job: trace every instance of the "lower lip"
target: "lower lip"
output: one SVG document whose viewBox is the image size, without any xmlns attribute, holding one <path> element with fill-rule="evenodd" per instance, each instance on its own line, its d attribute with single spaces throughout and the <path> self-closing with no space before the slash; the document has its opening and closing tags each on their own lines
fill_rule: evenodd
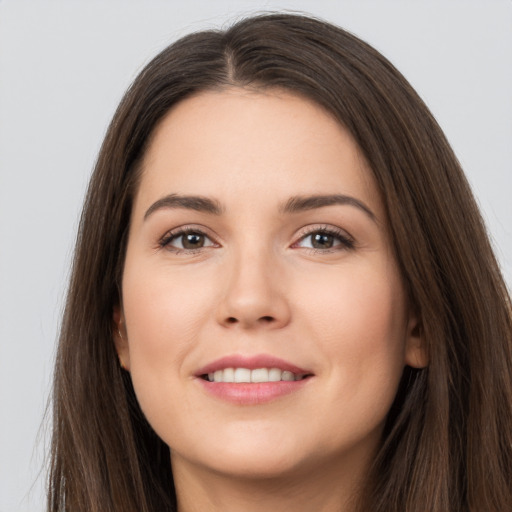
<svg viewBox="0 0 512 512">
<path fill-rule="evenodd" d="M 308 377 L 298 381 L 283 381 L 259 383 L 218 383 L 212 382 L 202 379 L 198 379 L 203 387 L 209 394 L 228 402 L 240 405 L 256 405 L 266 403 L 276 399 L 296 392 L 303 388 L 312 377 Z"/>
</svg>

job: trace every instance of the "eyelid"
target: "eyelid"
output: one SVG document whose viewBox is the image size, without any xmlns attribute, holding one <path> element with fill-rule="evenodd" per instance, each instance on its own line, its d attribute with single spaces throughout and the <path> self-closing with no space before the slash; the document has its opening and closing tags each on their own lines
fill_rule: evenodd
<svg viewBox="0 0 512 512">
<path fill-rule="evenodd" d="M 310 225 L 302 229 L 296 242 L 292 243 L 292 248 L 300 248 L 297 244 L 309 236 L 315 233 L 322 233 L 330 235 L 337 238 L 341 243 L 340 245 L 332 248 L 323 249 L 303 247 L 302 249 L 309 250 L 318 253 L 326 253 L 354 249 L 356 245 L 356 242 L 353 236 L 344 229 L 330 225 L 323 224 L 321 225 Z"/>
<path fill-rule="evenodd" d="M 353 249 L 356 244 L 354 237 L 345 230 L 336 226 L 324 224 L 310 225 L 302 228 L 291 248 L 301 248 L 316 253 L 327 253 Z M 177 254 L 184 252 L 188 254 L 196 253 L 212 247 L 220 247 L 221 245 L 217 240 L 217 236 L 211 234 L 211 230 L 203 226 L 194 224 L 184 225 L 169 230 L 157 241 L 158 249 L 166 249 Z M 332 248 L 321 249 L 317 248 L 299 247 L 298 244 L 309 236 L 316 233 L 322 233 L 330 235 L 338 239 L 342 243 Z M 170 246 L 170 241 L 191 233 L 199 234 L 209 239 L 211 245 L 195 248 L 197 249 L 188 249 Z"/>
<path fill-rule="evenodd" d="M 215 236 L 210 233 L 210 230 L 200 225 L 192 224 L 190 225 L 184 225 L 169 230 L 161 237 L 159 239 L 157 243 L 159 249 L 166 249 L 177 254 L 184 252 L 192 254 L 211 247 L 220 247 L 220 245 L 217 241 Z M 202 235 L 210 240 L 211 245 L 194 249 L 187 249 L 171 246 L 170 242 L 175 239 L 187 234 L 191 234 L 193 233 Z"/>
</svg>

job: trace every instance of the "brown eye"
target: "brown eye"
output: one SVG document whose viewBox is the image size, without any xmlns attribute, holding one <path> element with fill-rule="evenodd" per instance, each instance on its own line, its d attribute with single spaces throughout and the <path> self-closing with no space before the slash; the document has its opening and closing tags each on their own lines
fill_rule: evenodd
<svg viewBox="0 0 512 512">
<path fill-rule="evenodd" d="M 175 251 L 192 251 L 214 246 L 214 242 L 205 234 L 199 231 L 185 231 L 181 230 L 179 231 L 170 233 L 161 240 L 159 244 L 162 248 L 166 248 Z"/>
<path fill-rule="evenodd" d="M 339 230 L 341 231 L 330 229 L 319 229 L 311 232 L 300 239 L 296 246 L 299 247 L 312 249 L 318 251 L 322 251 L 350 249 L 354 248 L 354 241 L 346 232 Z"/>
<path fill-rule="evenodd" d="M 189 233 L 187 234 L 181 235 L 182 243 L 182 247 L 185 249 L 194 249 L 203 247 L 205 244 L 205 236 L 201 234 L 197 233 Z"/>
<path fill-rule="evenodd" d="M 311 236 L 312 247 L 320 249 L 331 248 L 334 244 L 335 239 L 333 235 L 328 234 L 324 233 L 316 233 Z"/>
</svg>

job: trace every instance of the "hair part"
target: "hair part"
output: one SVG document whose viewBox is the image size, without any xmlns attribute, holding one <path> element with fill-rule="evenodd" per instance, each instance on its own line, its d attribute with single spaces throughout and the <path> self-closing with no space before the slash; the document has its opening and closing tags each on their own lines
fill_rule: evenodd
<svg viewBox="0 0 512 512">
<path fill-rule="evenodd" d="M 53 403 L 54 419 L 48 510 L 150 512 L 176 509 L 169 450 L 149 426 L 136 400 L 129 374 L 119 367 L 113 341 L 113 309 L 120 301 L 120 287 L 132 206 L 140 178 L 141 162 L 156 127 L 173 105 L 196 93 L 228 87 L 283 89 L 304 96 L 325 108 L 351 133 L 371 169 L 386 208 L 394 250 L 408 294 L 421 319 L 422 336 L 431 360 L 427 370 L 405 369 L 399 391 L 388 418 L 384 438 L 361 499 L 361 511 L 501 512 L 512 508 L 512 325 L 510 300 L 470 188 L 452 150 L 429 110 L 401 74 L 376 50 L 344 30 L 314 18 L 285 14 L 273 14 L 246 18 L 224 31 L 206 31 L 186 36 L 165 49 L 146 66 L 125 95 L 109 127 L 91 179 L 81 219 L 56 363 Z"/>
</svg>

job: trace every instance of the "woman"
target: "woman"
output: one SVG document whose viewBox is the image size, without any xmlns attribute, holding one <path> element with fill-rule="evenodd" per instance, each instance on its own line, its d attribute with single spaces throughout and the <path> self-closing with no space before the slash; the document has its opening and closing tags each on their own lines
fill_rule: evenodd
<svg viewBox="0 0 512 512">
<path fill-rule="evenodd" d="M 512 507 L 512 333 L 510 301 L 468 184 L 438 125 L 406 80 L 374 49 L 337 27 L 306 17 L 278 14 L 245 19 L 224 32 L 203 32 L 183 38 L 158 55 L 139 75 L 120 105 L 103 144 L 84 208 L 61 336 L 55 379 L 53 452 L 48 510 L 107 510 L 138 511 L 243 510 L 504 511 Z"/>
</svg>

